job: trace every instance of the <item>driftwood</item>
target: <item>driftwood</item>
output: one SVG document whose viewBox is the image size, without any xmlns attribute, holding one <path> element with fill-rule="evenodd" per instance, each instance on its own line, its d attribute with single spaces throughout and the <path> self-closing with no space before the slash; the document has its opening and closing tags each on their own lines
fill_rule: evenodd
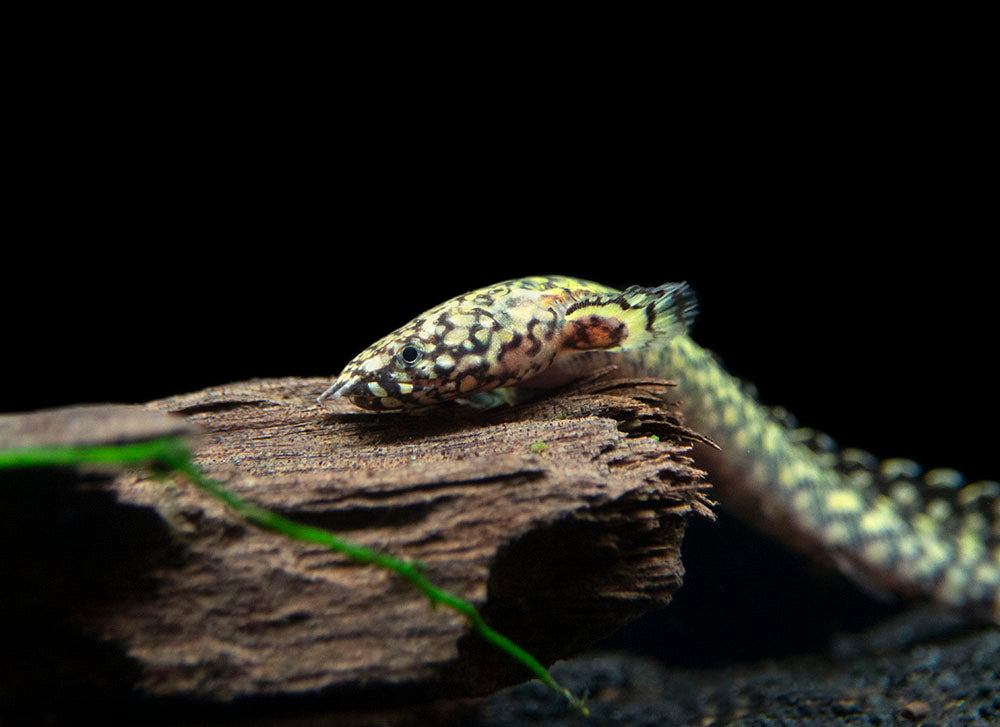
<svg viewBox="0 0 1000 727">
<path fill-rule="evenodd" d="M 695 435 L 680 424 L 680 413 L 657 396 L 664 383 L 604 378 L 523 406 L 482 411 L 456 405 L 420 413 L 367 413 L 335 400 L 326 411 L 313 403 L 327 381 L 295 378 L 244 382 L 132 407 L 95 407 L 0 418 L 0 447 L 39 443 L 121 441 L 194 430 L 196 464 L 238 495 L 302 523 L 326 528 L 358 544 L 424 563 L 429 580 L 477 606 L 491 625 L 548 664 L 579 651 L 631 619 L 668 603 L 682 576 L 679 545 L 690 514 L 710 515 L 703 476 L 688 457 Z M 271 696 L 316 700 L 326 709 L 370 708 L 442 698 L 478 696 L 530 677 L 524 668 L 476 636 L 461 615 L 429 602 L 400 577 L 321 548 L 256 529 L 187 481 L 91 469 L 3 472 L 3 508 L 10 522 L 2 532 L 4 656 L 0 678 L 5 702 L 52 694 L 89 699 L 131 695 L 221 703 Z"/>
</svg>

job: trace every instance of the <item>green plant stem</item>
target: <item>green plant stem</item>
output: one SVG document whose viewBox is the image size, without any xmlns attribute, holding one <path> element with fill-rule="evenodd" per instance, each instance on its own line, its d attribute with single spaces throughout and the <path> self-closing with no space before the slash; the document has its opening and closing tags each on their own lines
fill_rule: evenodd
<svg viewBox="0 0 1000 727">
<path fill-rule="evenodd" d="M 584 701 L 556 682 L 545 667 L 529 653 L 488 625 L 473 605 L 433 585 L 420 571 L 419 565 L 348 542 L 323 529 L 302 525 L 238 497 L 204 474 L 194 465 L 187 445 L 179 438 L 167 437 L 148 441 L 116 445 L 46 447 L 0 450 L 0 469 L 25 467 L 70 466 L 92 463 L 127 464 L 143 463 L 170 470 L 182 475 L 197 486 L 228 505 L 253 524 L 263 529 L 283 534 L 287 537 L 320 545 L 363 563 L 369 563 L 395 572 L 410 582 L 428 598 L 432 605 L 441 604 L 460 613 L 480 636 L 521 663 L 543 683 L 566 698 L 573 708 L 586 715 L 589 711 Z"/>
</svg>

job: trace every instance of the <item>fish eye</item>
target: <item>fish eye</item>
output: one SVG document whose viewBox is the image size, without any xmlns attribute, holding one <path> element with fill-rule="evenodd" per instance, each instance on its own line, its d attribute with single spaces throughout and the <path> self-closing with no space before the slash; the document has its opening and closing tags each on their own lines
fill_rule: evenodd
<svg viewBox="0 0 1000 727">
<path fill-rule="evenodd" d="M 407 366 L 411 366 L 418 362 L 422 356 L 422 352 L 418 345 L 411 343 L 402 348 L 397 355 L 397 357 L 401 363 Z"/>
</svg>

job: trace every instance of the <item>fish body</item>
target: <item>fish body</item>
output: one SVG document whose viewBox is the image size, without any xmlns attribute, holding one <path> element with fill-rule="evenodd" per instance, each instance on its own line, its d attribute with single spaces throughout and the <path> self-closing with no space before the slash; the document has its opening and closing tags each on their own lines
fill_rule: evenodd
<svg viewBox="0 0 1000 727">
<path fill-rule="evenodd" d="M 691 289 L 684 283 L 618 290 L 587 281 L 553 275 L 507 281 L 459 296 L 430 310 L 366 349 L 348 364 L 333 385 L 319 399 L 341 395 L 364 409 L 382 410 L 429 406 L 449 400 L 516 401 L 523 392 L 555 386 L 613 364 L 624 374 L 655 376 L 675 380 L 688 425 L 713 439 L 719 449 L 704 447 L 696 454 L 708 470 L 717 497 L 727 509 L 794 548 L 835 566 L 871 591 L 927 597 L 1000 623 L 1000 484 L 991 481 L 966 484 L 954 470 L 922 471 L 911 460 L 879 460 L 857 449 L 840 450 L 827 436 L 795 426 L 759 403 L 745 385 L 726 371 L 717 358 L 687 335 L 697 307 Z"/>
<path fill-rule="evenodd" d="M 375 410 L 425 406 L 501 388 L 522 385 L 550 369 L 556 358 L 569 352 L 591 350 L 634 350 L 684 330 L 688 323 L 684 316 L 693 315 L 693 297 L 684 283 L 647 289 L 636 287 L 621 291 L 587 281 L 554 276 L 516 279 L 458 296 L 432 309 L 373 344 L 352 360 L 319 401 L 331 396 L 347 397 L 359 407 Z"/>
</svg>

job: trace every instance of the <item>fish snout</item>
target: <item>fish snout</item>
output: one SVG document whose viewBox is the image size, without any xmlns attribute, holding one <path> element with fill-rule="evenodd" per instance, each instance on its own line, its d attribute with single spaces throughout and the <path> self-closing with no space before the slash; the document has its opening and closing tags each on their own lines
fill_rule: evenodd
<svg viewBox="0 0 1000 727">
<path fill-rule="evenodd" d="M 322 394 L 316 400 L 321 406 L 325 399 L 333 397 L 347 399 L 363 409 L 376 410 L 397 409 L 412 404 L 413 394 L 421 391 L 425 388 L 408 382 L 401 382 L 394 380 L 383 380 L 376 378 L 365 378 L 354 374 L 342 375 Z"/>
</svg>

